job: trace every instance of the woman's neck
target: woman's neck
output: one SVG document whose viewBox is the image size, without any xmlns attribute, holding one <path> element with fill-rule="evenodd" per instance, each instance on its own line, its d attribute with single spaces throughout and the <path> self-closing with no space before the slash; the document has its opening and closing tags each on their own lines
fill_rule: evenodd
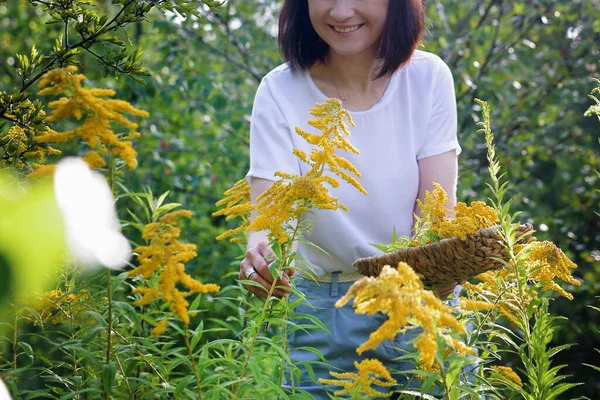
<svg viewBox="0 0 600 400">
<path fill-rule="evenodd" d="M 335 84 L 347 90 L 358 90 L 365 91 L 369 89 L 377 72 L 381 65 L 381 61 L 375 57 L 370 55 L 344 56 L 334 53 L 330 53 L 327 57 L 323 66 L 327 69 L 332 79 L 336 81 Z"/>
<path fill-rule="evenodd" d="M 380 66 L 380 61 L 374 57 L 357 56 L 349 57 L 334 54 L 327 57 L 324 63 L 317 63 L 308 69 L 315 84 L 327 97 L 336 97 L 341 99 L 346 109 L 352 111 L 365 111 L 380 101 L 392 77 L 386 76 L 374 80 Z"/>
</svg>

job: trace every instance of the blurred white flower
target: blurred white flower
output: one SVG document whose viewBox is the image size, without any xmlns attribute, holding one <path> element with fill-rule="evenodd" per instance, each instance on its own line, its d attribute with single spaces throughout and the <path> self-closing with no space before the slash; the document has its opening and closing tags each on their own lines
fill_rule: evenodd
<svg viewBox="0 0 600 400">
<path fill-rule="evenodd" d="M 91 170 L 85 162 L 78 158 L 68 157 L 61 160 L 57 165 L 54 177 L 54 188 L 56 200 L 64 220 L 67 243 L 71 253 L 76 261 L 86 266 L 94 266 L 101 265 L 115 269 L 125 266 L 131 257 L 131 247 L 127 239 L 122 235 L 111 189 L 103 176 Z"/>
<path fill-rule="evenodd" d="M 0 400 L 11 400 L 11 397 L 2 379 L 0 379 Z"/>
</svg>

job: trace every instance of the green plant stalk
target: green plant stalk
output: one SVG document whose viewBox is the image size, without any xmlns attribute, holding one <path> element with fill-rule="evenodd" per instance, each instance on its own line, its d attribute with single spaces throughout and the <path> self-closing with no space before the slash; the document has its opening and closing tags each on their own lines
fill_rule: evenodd
<svg viewBox="0 0 600 400">
<path fill-rule="evenodd" d="M 111 270 L 106 267 L 107 281 L 107 290 L 108 308 L 107 329 L 106 352 L 106 364 L 109 364 L 111 358 L 112 338 L 112 325 L 113 321 L 112 302 L 112 293 Z M 114 195 L 114 177 L 115 179 L 114 170 L 114 159 L 110 156 L 109 163 L 109 187 Z M 104 395 L 104 399 L 107 400 L 109 399 L 109 395 L 105 390 Z M 104 384 L 103 389 L 104 391 Z"/>
<path fill-rule="evenodd" d="M 487 311 L 484 316 L 480 323 L 475 331 L 476 332 L 480 332 L 483 327 L 487 321 L 487 320 L 491 315 L 491 314 L 496 312 L 495 309 L 499 302 L 499 301 L 506 292 L 509 289 L 507 288 L 500 292 L 492 304 L 494 305 L 494 309 L 488 310 Z M 475 344 L 478 338 L 478 333 L 476 333 L 469 338 L 469 341 L 468 346 L 471 347 Z"/>
<path fill-rule="evenodd" d="M 133 393 L 124 370 L 118 356 L 116 356 L 115 359 L 117 365 L 123 377 L 125 377 L 125 379 L 124 380 L 128 390 L 129 394 L 129 398 L 131 398 L 133 397 Z"/>
<path fill-rule="evenodd" d="M 510 230 L 512 225 L 511 218 L 506 214 L 501 214 L 501 223 L 502 229 L 501 236 L 504 242 L 509 258 L 509 264 L 513 270 L 514 274 L 517 278 L 517 284 L 519 295 L 517 299 L 517 305 L 520 311 L 521 325 L 523 333 L 523 341 L 527 350 L 527 355 L 530 359 L 532 365 L 536 365 L 537 370 L 534 378 L 538 389 L 542 393 L 520 393 L 527 398 L 534 398 L 539 400 L 543 400 L 545 395 L 545 388 L 549 384 L 544 379 L 539 361 L 534 363 L 537 353 L 535 350 L 536 345 L 535 340 L 532 335 L 532 329 L 530 320 L 530 316 L 527 311 L 528 305 L 524 300 L 525 291 L 528 287 L 527 283 L 528 279 L 528 271 L 522 267 L 523 256 L 517 257 L 514 252 L 514 246 L 516 238 Z M 502 209 L 501 199 L 503 194 L 503 188 L 500 186 L 498 177 L 499 165 L 495 157 L 494 147 L 492 143 L 493 137 L 489 124 L 489 108 L 486 103 L 481 103 L 484 113 L 484 129 L 486 136 L 486 143 L 488 146 L 488 160 L 490 164 L 490 172 L 494 186 L 492 190 L 497 200 L 497 211 Z M 528 379 L 533 378 L 527 374 Z M 550 382 L 550 387 L 554 384 Z"/>
<path fill-rule="evenodd" d="M 263 308 L 258 318 L 258 322 L 251 340 L 246 356 L 239 379 L 240 381 L 236 388 L 234 395 L 234 398 L 238 398 L 238 394 L 241 388 L 243 383 L 243 379 L 245 375 L 250 358 L 256 342 L 261 325 L 262 327 L 263 320 L 268 308 L 270 298 L 271 298 L 275 289 L 275 285 L 273 284 L 268 291 L 267 296 L 264 303 Z M 286 253 L 283 257 L 283 262 L 281 264 L 281 266 L 289 265 L 290 259 L 289 249 L 287 249 Z M 292 236 L 290 243 L 294 242 L 298 232 L 300 224 L 296 224 L 293 231 Z"/>
<path fill-rule="evenodd" d="M 136 368 L 136 378 L 139 380 L 142 371 L 141 368 L 141 364 L 138 364 Z M 142 320 L 141 322 L 141 326 L 140 328 L 142 337 L 145 337 L 144 333 L 145 327 L 145 320 Z M 132 399 L 135 400 L 137 400 L 137 391 L 134 393 L 133 394 Z M 143 307 L 142 310 L 143 312 Z"/>
<path fill-rule="evenodd" d="M 18 325 L 18 314 L 16 305 L 15 303 L 14 316 L 13 337 L 13 370 L 16 371 L 18 367 L 17 360 L 17 353 Z"/>
<path fill-rule="evenodd" d="M 110 269 L 106 268 L 107 276 L 107 286 L 108 310 L 107 329 L 106 352 L 106 365 L 110 362 L 111 357 L 112 337 L 112 299 L 111 276 Z M 104 399 L 107 400 L 109 399 L 109 395 L 105 390 L 104 395 Z"/>
<path fill-rule="evenodd" d="M 69 316 L 71 335 L 71 341 L 74 342 L 75 340 L 75 334 L 74 321 L 73 310 L 71 305 L 69 305 L 69 312 L 70 310 Z M 76 352 L 74 348 L 72 352 L 73 366 L 73 378 L 76 378 L 78 375 L 78 366 Z M 79 392 L 79 386 L 76 379 L 72 379 L 75 383 L 75 390 Z"/>
<path fill-rule="evenodd" d="M 113 333 L 119 337 L 122 340 L 133 348 L 136 353 L 152 370 L 159 378 L 162 382 L 164 384 L 168 384 L 168 382 L 164 377 L 156 368 L 152 363 L 147 360 L 145 355 L 137 349 L 137 344 L 134 343 L 130 341 L 120 333 L 117 331 L 113 331 Z"/>
<path fill-rule="evenodd" d="M 196 363 L 194 355 L 192 351 L 191 346 L 189 340 L 189 332 L 188 325 L 184 325 L 184 339 L 194 374 L 196 382 L 197 390 L 200 399 L 202 400 L 203 398 L 199 374 Z"/>
<path fill-rule="evenodd" d="M 284 324 L 282 333 L 283 337 L 283 352 L 284 354 L 288 353 L 288 349 L 287 330 L 287 324 Z M 285 374 L 285 358 L 286 357 L 282 356 L 281 361 L 281 371 L 279 383 L 280 388 L 283 384 L 283 378 Z M 292 388 L 292 394 L 295 394 L 295 391 L 293 377 L 293 373 L 290 368 L 290 380 Z M 283 319 L 287 321 L 288 315 L 288 308 L 284 306 L 284 312 Z M 287 304 L 285 296 L 281 301 Z M 281 398 L 278 396 L 278 400 Z"/>
</svg>

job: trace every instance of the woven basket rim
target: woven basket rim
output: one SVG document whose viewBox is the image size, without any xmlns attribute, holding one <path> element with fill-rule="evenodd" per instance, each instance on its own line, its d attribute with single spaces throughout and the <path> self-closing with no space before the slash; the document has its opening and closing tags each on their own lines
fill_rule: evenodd
<svg viewBox="0 0 600 400">
<path fill-rule="evenodd" d="M 387 256 L 397 254 L 402 254 L 419 253 L 422 249 L 440 247 L 450 244 L 454 246 L 454 243 L 459 243 L 472 240 L 482 236 L 492 236 L 498 229 L 502 229 L 500 225 L 495 225 L 490 227 L 477 230 L 474 234 L 466 234 L 466 240 L 464 241 L 458 236 L 455 236 L 448 238 L 441 239 L 440 241 L 421 245 L 413 247 L 402 248 L 390 253 L 384 253 L 358 259 L 354 261 L 353 266 L 357 268 L 357 264 L 368 262 L 372 259 L 376 259 L 382 256 Z M 523 223 L 525 224 L 520 224 L 516 234 L 520 237 L 529 232 L 533 231 L 533 225 L 529 223 Z"/>
</svg>

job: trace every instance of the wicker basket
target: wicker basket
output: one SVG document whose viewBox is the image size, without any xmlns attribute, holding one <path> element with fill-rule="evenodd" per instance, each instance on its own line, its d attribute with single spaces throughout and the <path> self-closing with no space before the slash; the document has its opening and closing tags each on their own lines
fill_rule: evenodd
<svg viewBox="0 0 600 400">
<path fill-rule="evenodd" d="M 435 285 L 462 281 L 481 273 L 502 267 L 502 263 L 492 258 L 507 259 L 507 254 L 501 239 L 498 234 L 498 226 L 482 229 L 471 235 L 466 235 L 466 240 L 462 240 L 458 237 L 443 239 L 438 242 L 416 247 L 402 249 L 396 252 L 370 257 L 357 259 L 353 264 L 363 276 L 377 276 L 385 265 L 395 266 L 400 262 L 405 262 L 409 265 L 418 273 L 422 275 L 425 283 Z M 518 238 L 533 229 L 532 224 L 522 224 L 518 229 L 516 234 Z M 519 242 L 527 242 L 532 235 L 527 235 Z"/>
</svg>

